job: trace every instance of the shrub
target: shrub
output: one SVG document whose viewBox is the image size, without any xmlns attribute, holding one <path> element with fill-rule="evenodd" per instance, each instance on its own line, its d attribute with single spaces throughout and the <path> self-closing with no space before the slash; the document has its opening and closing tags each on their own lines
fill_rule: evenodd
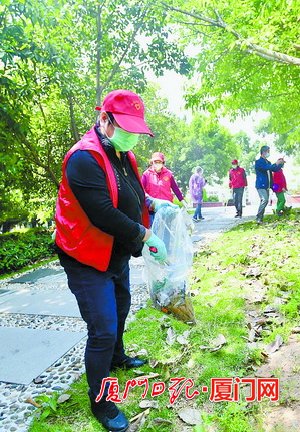
<svg viewBox="0 0 300 432">
<path fill-rule="evenodd" d="M 210 195 L 212 196 L 207 196 L 205 200 L 207 202 L 219 202 L 219 198 L 215 195 Z"/>
<path fill-rule="evenodd" d="M 0 274 L 8 273 L 22 268 L 32 264 L 41 259 L 49 258 L 55 254 L 55 251 L 53 241 L 51 237 L 51 232 L 45 229 L 39 228 L 35 229 L 31 229 L 26 232 L 18 232 L 8 233 L 0 235 Z"/>
</svg>

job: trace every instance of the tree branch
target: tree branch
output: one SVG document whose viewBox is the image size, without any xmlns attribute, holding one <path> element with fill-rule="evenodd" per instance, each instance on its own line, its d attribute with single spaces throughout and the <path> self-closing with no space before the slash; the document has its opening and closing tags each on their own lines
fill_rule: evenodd
<svg viewBox="0 0 300 432">
<path fill-rule="evenodd" d="M 119 58 L 115 63 L 108 77 L 105 82 L 101 87 L 101 92 L 104 90 L 111 80 L 120 66 L 126 55 L 130 46 L 132 43 L 143 23 L 143 20 L 147 12 L 147 5 L 146 5 L 141 15 L 139 20 L 134 27 L 133 31 L 129 37 L 126 45 L 122 53 Z"/>
<path fill-rule="evenodd" d="M 239 42 L 240 48 L 244 51 L 258 56 L 271 61 L 274 61 L 285 64 L 290 64 L 300 66 L 300 58 L 288 55 L 284 53 L 279 52 L 267 49 L 256 44 L 249 42 L 242 37 L 239 33 L 227 25 L 223 20 L 217 10 L 214 11 L 217 17 L 217 20 L 208 17 L 203 15 L 192 12 L 185 11 L 168 5 L 169 4 L 162 3 L 164 7 L 174 11 L 194 18 L 194 19 L 208 23 L 211 25 L 222 29 L 233 35 Z"/>
<path fill-rule="evenodd" d="M 69 108 L 70 118 L 70 122 L 71 130 L 74 142 L 76 142 L 80 140 L 80 136 L 78 130 L 75 118 L 74 109 L 73 96 L 72 94 L 68 94 L 67 99 L 68 97 Z"/>
</svg>

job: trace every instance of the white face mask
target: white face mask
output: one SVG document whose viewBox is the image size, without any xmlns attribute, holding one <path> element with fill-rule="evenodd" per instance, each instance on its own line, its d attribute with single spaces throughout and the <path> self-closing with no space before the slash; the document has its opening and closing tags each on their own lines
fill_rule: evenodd
<svg viewBox="0 0 300 432">
<path fill-rule="evenodd" d="M 163 164 L 161 163 L 153 163 L 153 166 L 154 170 L 158 172 L 161 171 L 161 170 L 163 166 Z"/>
<path fill-rule="evenodd" d="M 237 165 L 232 165 L 232 168 L 235 169 L 237 168 Z"/>
<path fill-rule="evenodd" d="M 265 153 L 265 158 L 269 158 L 270 157 L 270 153 L 268 152 L 269 153 Z"/>
</svg>

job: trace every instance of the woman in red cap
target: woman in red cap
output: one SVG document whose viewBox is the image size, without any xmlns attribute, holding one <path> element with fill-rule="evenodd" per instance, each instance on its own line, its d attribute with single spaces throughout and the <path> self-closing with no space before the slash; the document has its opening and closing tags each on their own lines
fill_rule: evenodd
<svg viewBox="0 0 300 432">
<path fill-rule="evenodd" d="M 163 263 L 166 258 L 166 249 L 164 243 L 148 229 L 148 210 L 142 185 L 140 181 L 135 158 L 131 150 L 138 143 L 139 133 L 154 136 L 144 120 L 144 103 L 137 94 L 126 90 L 115 90 L 107 95 L 101 107 L 96 107 L 100 112 L 96 125 L 81 138 L 66 154 L 62 169 L 62 180 L 58 195 L 56 211 L 56 243 L 60 261 L 67 274 L 69 288 L 76 297 L 82 317 L 87 322 L 88 336 L 85 354 L 85 364 L 92 412 L 101 424 L 110 431 L 119 432 L 127 430 L 128 420 L 112 401 L 106 401 L 108 387 L 104 380 L 114 368 L 136 368 L 142 366 L 146 361 L 136 357 L 132 358 L 125 354 L 123 343 L 124 326 L 131 302 L 129 282 L 129 260 L 131 256 L 140 256 L 144 243 L 150 248 L 155 259 Z M 148 198 L 148 204 L 156 210 L 161 206 L 166 204 Z"/>
<path fill-rule="evenodd" d="M 239 166 L 238 161 L 235 159 L 231 161 L 232 167 L 229 171 L 229 186 L 233 192 L 233 196 L 234 204 L 236 208 L 236 213 L 235 218 L 242 218 L 242 205 L 244 190 L 247 185 L 247 179 L 245 170 Z"/>
<path fill-rule="evenodd" d="M 173 174 L 170 170 L 165 167 L 165 157 L 163 153 L 159 152 L 152 153 L 151 161 L 151 165 L 143 174 L 141 179 L 145 192 L 152 197 L 165 200 L 172 202 L 175 194 L 179 201 L 183 201 L 184 198 L 176 182 Z M 153 213 L 150 206 L 150 216 L 152 222 L 153 220 Z"/>
</svg>

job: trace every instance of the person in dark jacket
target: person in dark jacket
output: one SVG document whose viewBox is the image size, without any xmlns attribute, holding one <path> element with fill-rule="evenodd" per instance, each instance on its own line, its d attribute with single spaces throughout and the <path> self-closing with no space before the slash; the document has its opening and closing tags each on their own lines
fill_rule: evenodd
<svg viewBox="0 0 300 432">
<path fill-rule="evenodd" d="M 247 179 L 245 170 L 239 166 L 237 158 L 231 161 L 232 167 L 229 171 L 229 187 L 232 188 L 234 204 L 236 208 L 236 213 L 235 218 L 242 218 L 242 205 L 244 190 L 247 185 Z"/>
<path fill-rule="evenodd" d="M 272 177 L 272 172 L 276 172 L 280 170 L 284 163 L 283 159 L 279 158 L 273 165 L 268 159 L 270 155 L 270 150 L 269 146 L 262 146 L 260 150 L 261 157 L 255 161 L 256 181 L 256 186 L 260 199 L 260 204 L 256 218 L 257 223 L 260 224 L 263 222 L 264 213 L 269 200 L 269 192 L 272 187 L 273 182 Z"/>
<path fill-rule="evenodd" d="M 59 191 L 56 208 L 56 243 L 60 261 L 67 275 L 69 288 L 75 296 L 83 319 L 87 322 L 88 336 L 85 354 L 85 365 L 92 413 L 103 426 L 110 431 L 121 432 L 128 429 L 128 420 L 112 401 L 106 400 L 108 393 L 108 386 L 101 386 L 112 370 L 120 367 L 125 369 L 136 368 L 144 365 L 146 361 L 137 357 L 132 358 L 125 354 L 123 339 L 125 321 L 129 311 L 131 301 L 129 281 L 129 260 L 131 256 L 140 256 L 145 243 L 150 250 L 150 254 L 157 260 L 163 263 L 166 259 L 166 249 L 164 243 L 148 229 L 148 210 L 146 203 L 156 210 L 169 203 L 161 200 L 146 199 L 139 175 L 134 155 L 131 150 L 138 142 L 139 134 L 153 135 L 144 120 L 144 103 L 137 94 L 126 90 L 116 90 L 109 93 L 104 99 L 96 125 L 76 144 L 71 148 L 64 159 L 62 180 Z"/>
</svg>

